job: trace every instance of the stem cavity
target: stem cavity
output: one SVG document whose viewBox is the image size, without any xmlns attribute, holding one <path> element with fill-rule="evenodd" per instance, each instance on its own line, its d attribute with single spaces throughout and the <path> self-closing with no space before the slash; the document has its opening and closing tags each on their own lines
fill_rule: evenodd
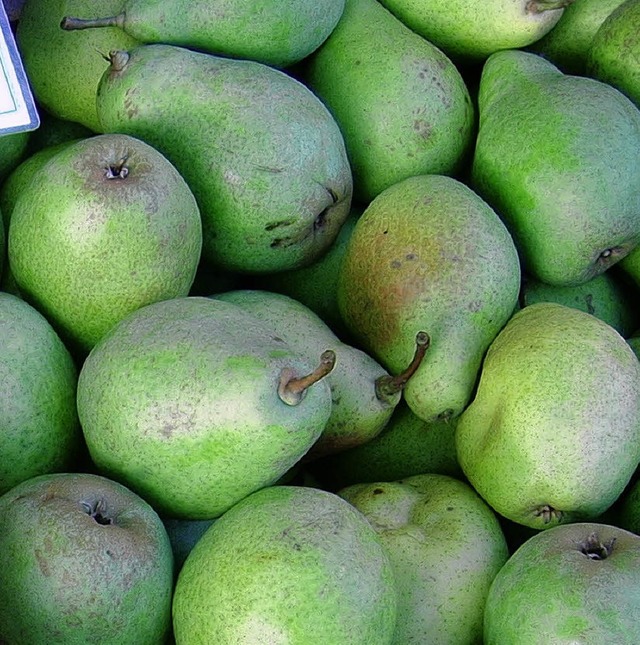
<svg viewBox="0 0 640 645">
<path fill-rule="evenodd" d="M 375 390 L 377 398 L 382 401 L 391 404 L 394 397 L 403 390 L 406 384 L 419 367 L 430 344 L 431 340 L 427 332 L 423 331 L 419 331 L 416 335 L 415 341 L 416 345 L 414 355 L 408 367 L 402 372 L 396 376 L 384 375 L 375 380 Z"/>
<path fill-rule="evenodd" d="M 311 373 L 302 377 L 297 377 L 294 369 L 286 366 L 281 372 L 278 388 L 278 395 L 283 402 L 288 405 L 295 406 L 301 402 L 307 389 L 331 372 L 335 364 L 336 356 L 334 350 L 327 350 L 322 353 L 319 366 Z"/>
<path fill-rule="evenodd" d="M 581 552 L 589 558 L 593 560 L 603 560 L 609 557 L 613 550 L 616 541 L 615 537 L 604 543 L 600 540 L 595 532 L 593 532 L 588 536 L 586 540 L 578 545 Z"/>
</svg>

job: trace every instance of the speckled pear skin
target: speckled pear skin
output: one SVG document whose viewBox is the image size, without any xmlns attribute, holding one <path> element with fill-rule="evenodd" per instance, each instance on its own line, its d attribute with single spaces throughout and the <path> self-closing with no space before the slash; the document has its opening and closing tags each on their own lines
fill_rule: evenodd
<svg viewBox="0 0 640 645">
<path fill-rule="evenodd" d="M 507 544 L 496 515 L 468 484 L 448 476 L 430 473 L 422 474 L 397 481 L 356 484 L 338 491 L 339 495 L 348 501 L 364 514 L 376 530 L 391 559 L 398 589 L 398 614 L 393 645 L 403 645 L 410 643 L 436 643 L 449 644 L 481 642 L 484 605 L 492 581 L 509 556 Z"/>
<path fill-rule="evenodd" d="M 520 285 L 520 267 L 514 244 L 506 228 L 494 211 L 466 186 L 452 178 L 438 175 L 422 175 L 399 182 L 382 193 L 369 205 L 357 223 L 346 251 L 339 280 L 338 299 L 343 318 L 357 342 L 392 373 L 399 373 L 411 360 L 417 331 L 423 330 L 429 334 L 431 343 L 421 364 L 404 389 L 403 396 L 414 413 L 425 421 L 454 417 L 460 414 L 470 399 L 484 353 L 492 340 L 511 315 L 516 304 Z"/>
<path fill-rule="evenodd" d="M 634 645 L 640 641 L 640 630 L 637 618 L 640 611 L 640 593 L 637 588 L 640 571 L 640 536 L 612 525 L 593 522 L 579 522 L 554 528 L 534 535 L 519 548 L 496 576 L 487 600 L 485 615 L 484 644 L 491 645 L 517 644 L 540 645 L 563 642 L 600 643 L 614 643 L 621 645 Z M 610 548 L 610 553 L 602 560 L 603 546 Z"/>
<path fill-rule="evenodd" d="M 461 415 L 456 432 L 456 444 L 459 463 L 471 484 L 494 509 L 512 521 L 537 529 L 545 529 L 558 524 L 595 518 L 612 505 L 629 481 L 640 460 L 640 363 L 624 339 L 611 327 L 590 314 L 557 303 L 536 303 L 517 312 L 494 341 L 486 354 L 475 399 Z"/>
<path fill-rule="evenodd" d="M 85 355 L 111 327 L 129 313 L 146 304 L 168 298 L 186 296 L 193 282 L 202 247 L 202 226 L 196 201 L 186 182 L 168 160 L 154 148 L 130 136 L 109 134 L 87 138 L 69 145 L 48 160 L 34 175 L 30 184 L 20 192 L 13 209 L 9 231 L 9 262 L 21 295 L 46 315 L 71 349 Z M 112 176 L 121 166 L 126 173 L 124 177 Z"/>
<path fill-rule="evenodd" d="M 129 133 L 153 145 L 170 159 L 188 182 L 201 208 L 204 236 L 203 255 L 210 263 L 235 272 L 264 273 L 289 269 L 311 263 L 330 247 L 349 212 L 352 192 L 352 176 L 341 131 L 326 107 L 307 87 L 285 73 L 254 61 L 234 60 L 167 45 L 148 45 L 114 55 L 111 69 L 103 76 L 98 91 L 97 106 L 101 122 L 106 131 Z"/>
<path fill-rule="evenodd" d="M 189 555 L 180 573 L 174 593 L 173 624 L 176 643 L 193 645 L 209 643 L 269 643 L 273 645 L 306 645 L 317 642 L 327 645 L 387 645 L 391 643 L 395 624 L 397 599 L 395 581 L 389 558 L 377 534 L 361 513 L 343 499 L 329 492 L 307 487 L 273 486 L 248 496 L 220 517 L 200 539 Z"/>
<path fill-rule="evenodd" d="M 37 475 L 74 468 L 80 451 L 82 439 L 76 408 L 77 369 L 69 352 L 47 320 L 37 311 L 23 300 L 13 295 L 0 292 L 0 379 L 2 386 L 0 401 L 0 495 L 22 481 Z"/>
<path fill-rule="evenodd" d="M 344 12 L 337 26 L 327 40 L 305 63 L 303 79 L 327 105 L 342 129 L 352 165 L 357 201 L 365 205 L 385 188 L 409 176 L 427 173 L 456 174 L 466 162 L 474 134 L 474 109 L 464 80 L 452 62 L 435 46 L 406 27 L 376 0 L 347 0 Z"/>
<path fill-rule="evenodd" d="M 563 74 L 554 65 L 535 54 L 518 50 L 494 53 L 484 65 L 479 88 L 479 128 L 470 183 L 496 210 L 511 231 L 527 271 L 543 282 L 559 285 L 578 285 L 603 272 L 622 258 L 640 243 L 640 174 L 635 170 L 640 164 L 640 112 L 628 98 L 607 84 L 588 78 Z"/>
<path fill-rule="evenodd" d="M 0 497 L 0 640 L 4 643 L 48 643 L 52 645 L 84 645 L 93 641 L 109 645 L 155 645 L 165 642 L 170 632 L 173 561 L 170 542 L 161 520 L 153 508 L 144 500 L 116 482 L 94 474 L 65 472 L 38 476 L 23 482 Z"/>
<path fill-rule="evenodd" d="M 286 295 L 264 290 L 244 289 L 215 294 L 215 298 L 239 305 L 273 328 L 288 345 L 311 363 L 325 350 L 330 349 L 336 352 L 336 365 L 325 378 L 331 389 L 332 401 L 332 413 L 321 436 L 308 453 L 307 458 L 316 458 L 323 455 L 335 453 L 367 442 L 379 434 L 388 421 L 401 397 L 400 390 L 386 401 L 376 396 L 376 379 L 388 376 L 388 372 L 365 352 L 358 348 L 341 342 L 328 326 L 311 310 L 300 302 Z"/>
<path fill-rule="evenodd" d="M 299 377 L 310 373 L 320 360 L 311 365 L 279 338 L 276 332 L 237 305 L 203 297 L 188 297 L 164 301 L 144 307 L 125 318 L 97 345 L 83 364 L 78 381 L 78 411 L 90 454 L 101 471 L 126 484 L 147 499 L 164 515 L 192 519 L 215 518 L 248 494 L 277 480 L 309 450 L 324 428 L 331 412 L 331 396 L 328 384 L 322 380 L 309 387 L 298 406 L 285 404 L 277 395 L 282 368 L 292 367 Z"/>
</svg>

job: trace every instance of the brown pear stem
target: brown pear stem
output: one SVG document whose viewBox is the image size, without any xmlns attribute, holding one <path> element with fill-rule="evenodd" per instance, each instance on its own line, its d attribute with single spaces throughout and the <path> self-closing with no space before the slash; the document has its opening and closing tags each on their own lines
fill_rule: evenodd
<svg viewBox="0 0 640 645">
<path fill-rule="evenodd" d="M 526 6 L 526 13 L 542 13 L 546 11 L 561 9 L 565 8 L 572 4 L 576 0 L 530 0 Z"/>
<path fill-rule="evenodd" d="M 311 373 L 302 377 L 297 377 L 293 368 L 286 367 L 281 372 L 278 390 L 278 395 L 283 402 L 289 405 L 297 405 L 301 401 L 306 390 L 331 372 L 335 365 L 336 357 L 334 350 L 327 350 L 322 353 L 319 366 Z"/>
<path fill-rule="evenodd" d="M 63 17 L 59 26 L 64 30 L 77 30 L 107 27 L 118 27 L 122 29 L 124 27 L 125 17 L 125 13 L 124 12 L 117 15 L 103 18 L 91 19 L 84 19 L 67 16 Z"/>
<path fill-rule="evenodd" d="M 404 388 L 406 384 L 419 367 L 430 344 L 430 337 L 426 331 L 418 331 L 415 341 L 416 345 L 414 355 L 408 367 L 402 372 L 395 376 L 386 375 L 378 378 L 375 383 L 375 390 L 377 398 L 383 402 L 392 403 L 392 399 Z"/>
</svg>

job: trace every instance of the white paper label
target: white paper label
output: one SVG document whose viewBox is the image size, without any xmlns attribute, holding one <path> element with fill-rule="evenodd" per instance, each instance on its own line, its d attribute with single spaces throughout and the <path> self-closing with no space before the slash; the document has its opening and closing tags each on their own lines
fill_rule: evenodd
<svg viewBox="0 0 640 645">
<path fill-rule="evenodd" d="M 0 3 L 0 135 L 21 131 L 36 129 L 39 125 L 39 119 L 32 94 L 24 71 L 5 9 L 4 5 Z"/>
</svg>

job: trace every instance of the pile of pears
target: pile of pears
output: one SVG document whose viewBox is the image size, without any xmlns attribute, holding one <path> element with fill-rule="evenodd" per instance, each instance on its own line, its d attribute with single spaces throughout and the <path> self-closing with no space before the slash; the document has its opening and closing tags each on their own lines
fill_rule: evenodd
<svg viewBox="0 0 640 645">
<path fill-rule="evenodd" d="M 179 645 L 242 643 L 365 645 L 502 642 L 489 588 L 518 548 L 564 524 L 640 531 L 640 0 L 254 0 L 26 0 L 11 25 L 42 119 L 38 131 L 0 136 L 0 501 L 31 477 L 91 472 L 119 483 L 153 507 L 174 544 L 173 615 L 163 635 Z M 35 643 L 58 606 L 39 611 L 16 605 L 14 625 L 0 628 L 0 643 Z M 639 643 L 639 626 L 606 635 L 610 643 Z M 0 573 L 0 617 L 13 592 Z M 76 642 L 63 628 L 49 643 Z"/>
</svg>

